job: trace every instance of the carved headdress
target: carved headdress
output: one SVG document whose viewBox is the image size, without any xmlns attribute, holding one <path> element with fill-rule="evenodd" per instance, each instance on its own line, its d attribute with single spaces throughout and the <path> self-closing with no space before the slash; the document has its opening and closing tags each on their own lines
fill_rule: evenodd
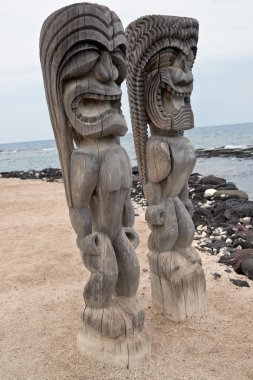
<svg viewBox="0 0 253 380">
<path fill-rule="evenodd" d="M 127 46 L 127 55 L 126 57 L 128 70 L 127 73 L 127 83 L 131 117 L 133 131 L 137 158 L 140 174 L 143 183 L 146 183 L 145 146 L 148 136 L 148 127 L 149 119 L 145 107 L 145 71 L 153 56 L 167 47 L 179 49 L 187 55 L 191 49 L 196 56 L 198 36 L 198 21 L 192 18 L 169 16 L 152 15 L 143 17 L 136 20 L 129 25 L 126 30 Z M 161 122 L 164 122 L 165 118 L 160 117 Z"/>
<path fill-rule="evenodd" d="M 64 80 L 74 78 L 78 75 L 82 75 L 82 70 L 87 71 L 87 63 L 84 59 L 85 44 L 91 42 L 95 42 L 110 52 L 114 50 L 119 46 L 125 46 L 125 35 L 123 27 L 120 20 L 116 14 L 106 7 L 97 4 L 85 3 L 78 3 L 59 9 L 47 18 L 42 27 L 40 38 L 40 56 L 46 95 L 51 121 L 53 128 L 59 154 L 65 186 L 66 196 L 69 207 L 72 207 L 69 178 L 69 169 L 70 157 L 74 147 L 75 132 L 71 126 L 68 119 L 64 108 L 62 88 Z M 86 136 L 98 136 L 101 132 L 98 126 L 94 129 L 91 124 L 91 128 L 86 130 Z M 87 62 L 91 65 L 95 63 L 91 60 Z"/>
</svg>

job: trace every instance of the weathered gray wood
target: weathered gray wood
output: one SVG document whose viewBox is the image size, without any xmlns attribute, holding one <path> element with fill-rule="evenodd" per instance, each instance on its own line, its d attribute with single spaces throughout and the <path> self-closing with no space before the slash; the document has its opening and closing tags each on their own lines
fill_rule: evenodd
<svg viewBox="0 0 253 380">
<path fill-rule="evenodd" d="M 148 360 L 149 360 L 151 353 L 149 339 L 147 333 L 143 328 L 135 328 L 135 333 L 130 336 L 123 339 L 121 336 L 111 339 L 102 335 L 85 323 L 83 323 L 77 338 L 77 343 L 78 349 L 83 356 L 98 360 L 124 368 L 133 368 Z"/>
<path fill-rule="evenodd" d="M 91 274 L 84 290 L 85 309 L 82 315 L 82 325 L 78 340 L 78 349 L 83 355 L 125 367 L 132 366 L 150 357 L 150 344 L 144 328 L 144 313 L 136 299 L 136 295 L 139 283 L 140 268 L 134 249 L 138 244 L 138 237 L 133 228 L 134 220 L 134 211 L 130 199 L 130 192 L 132 179 L 130 161 L 124 149 L 120 146 L 119 137 L 126 133 L 127 127 L 120 108 L 121 90 L 120 86 L 126 75 L 125 52 L 125 34 L 121 23 L 117 15 L 106 7 L 95 4 L 81 3 L 68 6 L 57 11 L 47 18 L 42 28 L 40 40 L 41 63 L 48 106 L 55 135 L 61 163 L 71 223 L 77 235 L 77 245 L 80 250 L 83 262 Z"/>
<path fill-rule="evenodd" d="M 127 82 L 131 115 L 137 159 L 145 196 L 149 205 L 146 211 L 146 220 L 151 230 L 148 242 L 149 252 L 148 257 L 151 273 L 151 281 L 153 305 L 153 311 L 166 314 L 173 320 L 180 321 L 196 315 L 202 315 L 206 308 L 206 300 L 205 279 L 200 260 L 197 253 L 191 246 L 195 231 L 191 217 L 193 212 L 193 207 L 188 197 L 188 179 L 194 167 L 196 159 L 194 149 L 190 141 L 183 136 L 183 131 L 194 127 L 190 98 L 193 85 L 192 66 L 196 55 L 198 35 L 198 22 L 194 19 L 170 16 L 145 16 L 131 23 L 127 28 L 127 59 L 128 69 Z M 151 132 L 151 138 L 147 134 L 148 124 Z"/>
</svg>

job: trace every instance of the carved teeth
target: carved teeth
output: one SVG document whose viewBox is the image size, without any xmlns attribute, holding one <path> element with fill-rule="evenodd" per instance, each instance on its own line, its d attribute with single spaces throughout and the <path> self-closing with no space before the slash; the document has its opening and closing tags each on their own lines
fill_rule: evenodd
<svg viewBox="0 0 253 380">
<path fill-rule="evenodd" d="M 107 95 L 95 93 L 84 93 L 75 98 L 74 104 L 75 103 L 77 102 L 77 104 L 80 100 L 87 99 L 106 100 L 120 100 L 121 96 L 122 95 Z"/>
<path fill-rule="evenodd" d="M 90 124 L 95 123 L 100 121 L 106 116 L 110 114 L 118 114 L 122 115 L 122 111 L 117 109 L 109 109 L 97 116 L 86 116 L 79 112 L 75 112 L 75 116 L 82 122 L 86 124 Z"/>
<path fill-rule="evenodd" d="M 173 89 L 168 85 L 166 85 L 166 90 L 172 95 L 178 97 L 185 97 L 191 95 L 188 93 L 182 93 L 178 92 Z"/>
</svg>

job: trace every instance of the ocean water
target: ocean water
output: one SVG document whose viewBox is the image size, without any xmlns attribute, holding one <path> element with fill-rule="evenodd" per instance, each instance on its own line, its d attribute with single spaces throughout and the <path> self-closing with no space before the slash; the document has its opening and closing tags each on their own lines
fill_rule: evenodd
<svg viewBox="0 0 253 380">
<path fill-rule="evenodd" d="M 225 147 L 223 148 L 244 148 L 248 146 L 253 146 L 253 123 L 246 123 L 242 124 L 238 124 L 219 126 L 200 127 L 185 132 L 185 134 L 192 142 L 196 149 L 201 148 L 205 149 Z M 217 175 L 215 176 L 226 178 L 227 181 L 234 182 L 239 189 L 244 191 L 249 195 L 249 199 L 253 201 L 253 158 L 221 157 L 213 157 L 211 158 L 198 158 L 194 171 L 203 175 L 212 174 Z"/>
<path fill-rule="evenodd" d="M 0 172 L 6 171 L 25 170 L 35 169 L 39 170 L 50 167 L 55 169 L 60 167 L 56 145 L 54 140 L 42 140 L 44 141 L 27 142 L 4 144 L 0 144 Z M 185 136 L 190 138 L 196 149 L 201 148 L 206 149 L 223 147 L 226 148 L 233 147 L 242 148 L 253 144 L 253 123 L 245 123 L 243 124 L 237 124 L 221 126 L 197 127 L 192 130 L 185 132 Z M 229 157 L 228 158 L 220 157 L 212 158 L 198 158 L 194 171 L 204 175 L 212 174 L 223 177 L 230 181 L 234 182 L 240 189 L 246 191 L 253 201 L 253 159 Z M 128 153 L 133 166 L 137 165 L 133 141 L 133 133 L 129 133 L 121 139 L 121 143 Z"/>
</svg>

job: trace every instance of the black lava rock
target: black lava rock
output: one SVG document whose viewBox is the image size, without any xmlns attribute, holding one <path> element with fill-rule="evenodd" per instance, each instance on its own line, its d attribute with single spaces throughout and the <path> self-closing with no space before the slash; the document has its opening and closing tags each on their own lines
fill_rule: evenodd
<svg viewBox="0 0 253 380">
<path fill-rule="evenodd" d="M 239 287 L 250 287 L 250 286 L 247 281 L 235 279 L 230 279 L 231 282 L 235 285 Z"/>
</svg>

